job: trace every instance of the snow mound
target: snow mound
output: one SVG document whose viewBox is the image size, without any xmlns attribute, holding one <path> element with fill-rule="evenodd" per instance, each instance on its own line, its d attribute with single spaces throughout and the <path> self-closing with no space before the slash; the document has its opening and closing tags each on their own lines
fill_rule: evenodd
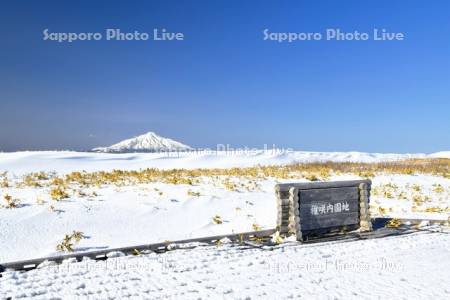
<svg viewBox="0 0 450 300">
<path fill-rule="evenodd" d="M 96 152 L 115 153 L 143 152 L 151 152 L 184 151 L 192 149 L 191 147 L 171 139 L 162 137 L 153 132 L 148 132 L 148 133 L 129 139 L 120 142 L 108 147 L 101 147 L 95 148 L 92 150 Z"/>
<path fill-rule="evenodd" d="M 450 158 L 450 151 L 441 151 L 439 152 L 438 152 L 428 155 L 432 158 Z"/>
</svg>

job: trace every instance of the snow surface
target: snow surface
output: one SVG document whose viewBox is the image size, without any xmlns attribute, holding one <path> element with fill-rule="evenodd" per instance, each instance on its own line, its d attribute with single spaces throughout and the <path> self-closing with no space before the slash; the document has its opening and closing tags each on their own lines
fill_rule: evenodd
<svg viewBox="0 0 450 300">
<path fill-rule="evenodd" d="M 404 236 L 353 242 L 301 245 L 297 243 L 286 243 L 275 249 L 269 250 L 251 248 L 247 249 L 229 245 L 199 247 L 192 249 L 175 250 L 166 253 L 110 258 L 105 261 L 95 262 L 88 259 L 77 263 L 68 261 L 60 265 L 51 265 L 27 272 L 6 272 L 0 280 L 0 298 L 67 299 L 120 299 L 124 298 L 143 299 L 339 299 L 450 299 L 450 235 L 446 233 L 433 233 L 425 232 Z"/>
<path fill-rule="evenodd" d="M 199 184 L 194 186 L 181 184 L 177 185 L 161 183 L 144 184 L 123 187 L 107 186 L 100 188 L 87 188 L 83 190 L 87 197 L 82 197 L 75 194 L 68 199 L 56 202 L 52 201 L 49 195 L 49 188 L 5 188 L 0 194 L 7 193 L 21 200 L 21 207 L 14 209 L 0 209 L 0 262 L 13 261 L 58 254 L 54 248 L 62 239 L 64 235 L 75 230 L 82 231 L 88 238 L 82 240 L 75 248 L 76 252 L 143 244 L 168 240 L 173 240 L 239 232 L 252 231 L 255 223 L 263 229 L 276 228 L 276 207 L 274 189 L 276 183 L 285 181 L 270 179 L 259 181 L 256 189 L 252 191 L 245 190 L 233 191 L 227 190 L 219 181 L 206 178 Z M 386 175 L 373 178 L 373 190 L 387 183 L 398 185 L 400 190 L 418 183 L 424 192 L 431 197 L 428 206 L 449 209 L 450 179 L 425 175 Z M 371 212 L 373 216 L 416 218 L 429 218 L 447 221 L 448 213 L 413 212 L 413 195 L 407 194 L 408 200 L 403 200 L 386 198 L 382 195 L 371 197 Z M 331 180 L 341 180 L 360 179 L 353 175 L 332 176 Z M 443 193 L 437 194 L 432 191 L 434 184 L 439 184 L 447 190 Z M 218 225 L 212 221 L 217 214 L 224 222 Z M 385 207 L 386 213 L 380 214 L 376 207 Z M 188 195 L 189 190 L 200 194 L 200 196 Z M 36 199 L 41 199 L 44 203 L 38 204 Z M 246 183 L 243 179 L 237 182 Z"/>
<path fill-rule="evenodd" d="M 273 251 L 256 249 L 244 250 L 226 245 L 222 247 L 202 247 L 191 250 L 179 250 L 160 255 L 150 254 L 139 257 L 121 257 L 109 259 L 106 267 L 99 261 L 64 265 L 67 269 L 44 268 L 26 273 L 11 272 L 0 279 L 0 297 L 74 298 L 81 297 L 101 298 L 130 296 L 146 294 L 150 298 L 183 298 L 266 299 L 295 297 L 333 299 L 360 297 L 374 299 L 395 295 L 407 299 L 430 298 L 449 299 L 450 239 L 448 233 L 423 233 L 410 236 L 336 244 L 327 244 L 317 247 L 293 244 L 287 244 Z M 54 203 L 52 211 L 48 187 L 0 188 L 0 197 L 7 193 L 21 200 L 21 206 L 14 209 L 0 209 L 0 263 L 57 254 L 55 247 L 67 233 L 77 230 L 82 231 L 87 237 L 74 247 L 78 252 L 253 230 L 254 223 L 262 229 L 275 228 L 276 216 L 274 185 L 281 180 L 267 179 L 258 181 L 258 187 L 251 191 L 229 191 L 218 181 L 211 178 L 203 178 L 201 183 L 193 186 L 156 183 L 121 187 L 111 186 L 84 188 L 87 197 L 73 195 L 68 199 Z M 162 168 L 222 168 L 318 161 L 349 161 L 378 162 L 408 158 L 449 157 L 449 152 L 434 154 L 399 154 L 294 152 L 290 153 L 274 153 L 258 151 L 251 154 L 232 154 L 221 152 L 215 154 L 177 153 L 172 156 L 162 153 L 116 154 L 68 152 L 32 152 L 0 153 L 0 172 L 8 170 L 8 178 L 18 182 L 24 174 L 40 171 L 54 171 L 60 174 L 82 170 L 90 171 L 120 169 Z M 371 198 L 371 215 L 411 218 L 420 217 L 449 220 L 450 179 L 429 175 L 386 175 L 373 177 L 373 190 L 390 183 L 405 191 L 406 199 L 373 194 Z M 421 192 L 429 197 L 424 205 L 441 208 L 441 212 L 414 212 L 413 194 L 409 193 L 413 185 L 420 186 Z M 349 270 L 332 267 L 324 269 L 323 262 L 339 264 L 358 263 Z M 329 180 L 345 180 L 359 178 L 355 175 L 343 174 Z M 323 263 L 316 269 L 298 269 L 303 262 L 310 265 Z M 395 266 L 393 270 L 380 269 L 380 261 Z M 222 218 L 223 224 L 215 224 L 212 220 L 217 214 Z M 444 192 L 434 192 L 436 185 L 443 186 Z M 200 193 L 200 196 L 189 195 L 189 190 Z M 386 212 L 379 212 L 378 207 L 383 207 Z"/>
<path fill-rule="evenodd" d="M 162 137 L 153 132 L 148 132 L 148 133 L 129 139 L 120 142 L 108 147 L 102 147 L 94 148 L 93 151 L 102 152 L 124 153 L 125 152 L 155 152 L 178 151 L 183 151 L 192 149 L 191 147 L 178 142 L 171 139 Z"/>
</svg>

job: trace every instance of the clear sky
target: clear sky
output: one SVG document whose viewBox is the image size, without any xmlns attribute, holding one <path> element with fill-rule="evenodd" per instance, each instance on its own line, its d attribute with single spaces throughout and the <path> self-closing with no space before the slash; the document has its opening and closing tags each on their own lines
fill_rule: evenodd
<svg viewBox="0 0 450 300">
<path fill-rule="evenodd" d="M 266 144 L 316 151 L 426 152 L 450 150 L 450 1 L 163 1 L 2 1 L 0 5 L 0 151 L 58 149 L 84 150 L 110 144 L 151 130 L 195 147 L 214 147 L 218 143 L 241 147 L 261 147 Z M 51 32 L 103 32 L 108 28 L 118 28 L 125 32 L 138 31 L 152 33 L 154 28 L 184 33 L 184 41 L 80 41 L 60 43 L 43 39 L 46 27 Z M 345 32 L 372 32 L 374 28 L 404 33 L 404 41 L 298 41 L 290 43 L 264 40 L 263 29 L 273 32 L 324 32 L 329 28 L 339 28 Z"/>
</svg>

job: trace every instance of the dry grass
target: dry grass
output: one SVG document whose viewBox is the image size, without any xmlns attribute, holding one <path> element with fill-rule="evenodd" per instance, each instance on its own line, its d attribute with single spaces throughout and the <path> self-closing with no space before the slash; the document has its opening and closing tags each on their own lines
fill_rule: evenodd
<svg viewBox="0 0 450 300">
<path fill-rule="evenodd" d="M 68 252 L 72 252 L 74 251 L 73 246 L 81 241 L 81 239 L 85 238 L 83 232 L 79 231 L 74 231 L 70 234 L 65 234 L 65 235 L 62 241 L 58 244 L 57 243 L 56 250 L 59 251 Z"/>
<path fill-rule="evenodd" d="M 69 197 L 69 196 L 66 192 L 64 188 L 60 186 L 58 186 L 51 189 L 50 194 L 51 198 L 56 201 L 60 201 L 61 200 Z"/>
<path fill-rule="evenodd" d="M 82 186 L 100 186 L 106 184 L 114 184 L 119 186 L 158 182 L 173 184 L 181 184 L 194 185 L 200 182 L 201 177 L 224 177 L 223 182 L 224 186 L 230 190 L 236 190 L 238 185 L 230 180 L 230 177 L 252 179 L 261 179 L 270 178 L 285 179 L 304 178 L 312 181 L 328 179 L 333 174 L 354 174 L 363 177 L 374 177 L 377 173 L 390 174 L 428 174 L 450 178 L 450 159 L 425 159 L 421 160 L 416 159 L 410 160 L 381 163 L 359 163 L 343 162 L 344 163 L 333 162 L 296 164 L 281 166 L 259 166 L 244 168 L 214 169 L 194 169 L 190 170 L 184 169 L 161 170 L 157 169 L 147 169 L 136 171 L 115 170 L 108 172 L 103 171 L 90 173 L 84 172 L 74 172 L 66 175 L 65 179 L 57 182 L 60 185 L 78 184 Z"/>
<path fill-rule="evenodd" d="M 395 218 L 391 219 L 386 225 L 386 227 L 392 228 L 396 228 L 400 226 L 401 225 L 401 221 L 399 219 Z"/>
<path fill-rule="evenodd" d="M 222 218 L 218 215 L 217 215 L 213 217 L 212 221 L 214 224 L 218 224 L 218 225 L 223 223 Z"/>
<path fill-rule="evenodd" d="M 433 186 L 433 190 L 434 192 L 439 194 L 444 192 L 444 189 L 442 185 L 440 184 L 434 184 Z"/>
<path fill-rule="evenodd" d="M 187 192 L 187 195 L 193 197 L 199 197 L 201 195 L 200 192 L 196 192 L 189 189 Z"/>
<path fill-rule="evenodd" d="M 20 200 L 16 199 L 11 196 L 7 194 L 3 196 L 3 198 L 5 203 L 4 205 L 0 204 L 0 208 L 2 207 L 10 209 L 17 208 L 18 208 L 20 204 Z"/>
<path fill-rule="evenodd" d="M 72 172 L 63 177 L 58 177 L 53 174 L 43 172 L 27 174 L 20 185 L 36 187 L 41 186 L 67 186 L 71 184 L 77 184 L 81 186 L 100 186 L 106 184 L 113 184 L 120 186 L 144 183 L 161 182 L 171 184 L 181 184 L 194 185 L 198 183 L 201 177 L 239 177 L 253 179 L 276 178 L 280 179 L 303 178 L 313 181 L 320 180 L 327 180 L 331 175 L 348 174 L 354 174 L 361 177 L 374 177 L 377 173 L 390 174 L 428 174 L 450 178 L 450 159 L 412 159 L 408 160 L 378 163 L 327 162 L 307 163 L 278 166 L 259 166 L 243 168 L 213 169 L 180 169 L 162 170 L 153 168 L 129 171 L 123 170 L 114 170 L 110 172 L 101 171 L 97 172 Z M 7 182 L 7 176 L 1 176 L 3 181 Z"/>
<path fill-rule="evenodd" d="M 207 177 L 230 191 L 253 191 L 259 188 L 257 181 L 269 178 L 298 180 L 303 179 L 311 181 L 328 180 L 332 175 L 351 174 L 365 178 L 371 178 L 379 174 L 428 174 L 446 178 L 450 178 L 450 159 L 410 159 L 399 161 L 376 163 L 328 162 L 303 163 L 278 166 L 259 166 L 243 168 L 213 169 L 181 169 L 163 170 L 151 168 L 131 171 L 121 170 L 90 172 L 72 172 L 64 176 L 59 177 L 52 173 L 38 172 L 29 174 L 23 177 L 22 181 L 17 183 L 16 187 L 50 188 L 50 195 L 52 199 L 59 200 L 69 197 L 67 190 L 75 191 L 85 188 L 100 187 L 104 185 L 127 186 L 160 182 L 168 184 L 181 184 L 193 186 L 200 183 Z M 396 186 L 387 186 L 379 193 L 386 198 L 391 198 L 399 195 Z M 0 180 L 2 187 L 12 187 L 6 173 L 1 173 Z M 419 194 L 421 190 L 421 186 L 412 186 L 413 190 Z M 443 192 L 443 186 L 435 186 L 435 192 Z M 406 198 L 403 194 L 401 198 Z M 420 199 L 416 199 L 418 203 Z"/>
</svg>

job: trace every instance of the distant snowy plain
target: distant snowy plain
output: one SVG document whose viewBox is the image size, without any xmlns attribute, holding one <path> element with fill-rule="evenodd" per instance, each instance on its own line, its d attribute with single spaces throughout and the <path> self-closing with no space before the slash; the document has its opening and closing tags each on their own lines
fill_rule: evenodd
<svg viewBox="0 0 450 300">
<path fill-rule="evenodd" d="M 413 158 L 450 158 L 450 151 L 446 151 L 429 154 L 395 154 L 352 152 L 310 152 L 302 151 L 280 152 L 269 150 L 259 150 L 257 151 L 241 152 L 213 151 L 209 153 L 199 152 L 172 152 L 150 153 L 122 153 L 118 154 L 106 153 L 59 151 L 22 152 L 0 153 L 0 171 L 5 170 L 18 175 L 39 171 L 54 171 L 62 174 L 74 171 L 107 171 L 115 169 L 132 170 L 147 168 L 172 169 L 177 168 L 217 168 L 246 167 L 258 165 L 277 165 L 304 162 L 332 161 L 337 162 L 379 162 Z"/>
</svg>

